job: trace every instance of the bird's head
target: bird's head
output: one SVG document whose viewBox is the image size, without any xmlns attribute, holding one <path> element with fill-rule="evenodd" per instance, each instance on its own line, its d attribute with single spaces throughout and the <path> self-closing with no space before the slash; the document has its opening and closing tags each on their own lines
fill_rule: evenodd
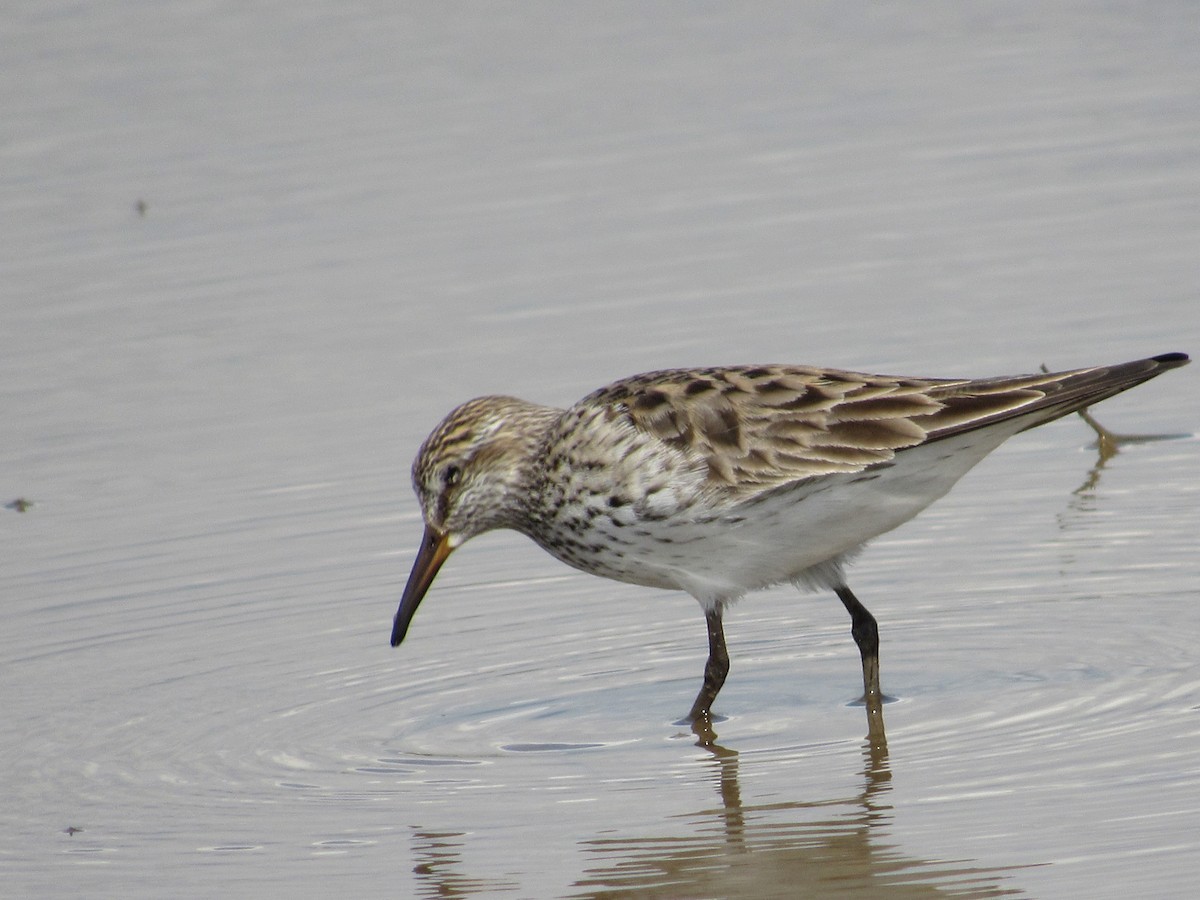
<svg viewBox="0 0 1200 900">
<path fill-rule="evenodd" d="M 412 468 L 412 479 L 426 528 L 395 619 L 391 642 L 394 647 L 400 643 L 416 610 L 437 573 L 452 551 L 470 538 L 493 529 L 518 527 L 523 515 L 531 466 L 537 461 L 540 444 L 551 421 L 558 416 L 558 411 L 509 397 L 489 396 L 468 401 L 451 412 L 431 433 L 418 452 Z"/>
</svg>

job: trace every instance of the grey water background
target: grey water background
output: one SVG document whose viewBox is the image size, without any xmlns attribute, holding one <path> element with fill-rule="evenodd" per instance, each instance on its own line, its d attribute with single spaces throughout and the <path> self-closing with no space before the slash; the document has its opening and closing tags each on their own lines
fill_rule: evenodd
<svg viewBox="0 0 1200 900">
<path fill-rule="evenodd" d="M 726 620 L 733 669 L 720 701 L 717 752 L 676 724 L 697 689 L 705 651 L 703 617 L 689 597 L 602 582 L 567 569 L 515 534 L 491 534 L 459 550 L 437 581 L 400 650 L 388 647 L 389 624 L 421 530 L 407 468 L 420 439 L 454 403 L 496 391 L 564 405 L 616 377 L 663 366 L 779 360 L 918 375 L 991 375 L 1200 350 L 1200 12 L 1192 3 L 437 4 L 433 3 L 10 2 L 0 25 L 0 501 L 31 500 L 27 510 L 0 509 L 0 789 L 0 893 L 15 897 L 359 897 L 1190 896 L 1200 844 L 1200 518 L 1195 365 L 1095 409 L 1114 431 L 1184 436 L 1128 446 L 1103 465 L 1077 417 L 1013 439 L 920 518 L 874 543 L 851 572 L 851 585 L 881 621 L 890 754 L 882 761 L 865 750 L 857 655 L 836 598 L 777 589 L 745 599 Z"/>
</svg>

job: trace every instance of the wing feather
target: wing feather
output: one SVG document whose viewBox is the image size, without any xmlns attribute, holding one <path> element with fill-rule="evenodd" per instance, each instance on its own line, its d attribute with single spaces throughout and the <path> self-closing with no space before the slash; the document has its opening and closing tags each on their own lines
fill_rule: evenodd
<svg viewBox="0 0 1200 900">
<path fill-rule="evenodd" d="M 1027 417 L 1027 428 L 1066 414 L 1114 394 L 1185 362 L 1175 354 L 1120 365 L 1005 378 L 971 379 L 902 378 L 811 367 L 778 365 L 670 370 L 649 373 L 614 383 L 585 398 L 580 404 L 602 405 L 681 455 L 708 465 L 707 490 L 734 501 L 802 480 L 862 470 L 887 463 L 903 450 L 973 429 Z"/>
</svg>

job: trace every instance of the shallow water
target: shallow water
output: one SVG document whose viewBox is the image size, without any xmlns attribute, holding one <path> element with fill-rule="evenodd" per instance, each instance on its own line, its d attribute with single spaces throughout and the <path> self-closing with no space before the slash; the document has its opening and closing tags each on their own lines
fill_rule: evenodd
<svg viewBox="0 0 1200 900">
<path fill-rule="evenodd" d="M 776 589 L 745 599 L 726 620 L 733 670 L 718 702 L 717 747 L 704 749 L 679 721 L 697 690 L 705 650 L 703 618 L 691 598 L 599 581 L 566 569 L 515 534 L 490 534 L 459 550 L 438 579 L 400 650 L 387 647 L 391 618 L 421 530 L 406 468 L 423 434 L 458 400 L 492 391 L 563 404 L 618 376 L 669 365 L 788 360 L 928 375 L 995 374 L 1198 349 L 1199 18 L 1190 4 L 1148 4 L 1129 17 L 1105 7 L 1005 4 L 929 7 L 919 16 L 842 3 L 755 12 L 655 5 L 362 8 L 122 2 L 24 4 L 5 20 L 0 181 L 1 501 L 29 499 L 28 510 L 0 509 L 5 626 L 0 636 L 1 879 L 11 896 L 615 896 L 1186 897 L 1192 889 L 1200 834 L 1200 710 L 1196 366 L 1169 374 L 1095 410 L 1115 431 L 1183 436 L 1128 446 L 1102 464 L 1085 423 L 1071 418 L 1011 441 L 919 519 L 873 544 L 850 573 L 852 586 L 881 621 L 889 753 L 866 747 L 857 655 L 837 598 Z"/>
</svg>

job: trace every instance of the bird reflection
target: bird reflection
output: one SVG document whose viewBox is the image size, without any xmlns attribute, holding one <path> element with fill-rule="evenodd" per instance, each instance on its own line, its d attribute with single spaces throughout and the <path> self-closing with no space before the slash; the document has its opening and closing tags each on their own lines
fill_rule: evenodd
<svg viewBox="0 0 1200 900">
<path fill-rule="evenodd" d="M 575 898 L 611 898 L 633 892 L 644 898 L 674 898 L 691 896 L 750 897 L 877 896 L 919 898 L 1023 896 L 1023 892 L 1004 884 L 1008 868 L 974 868 L 957 861 L 952 864 L 904 856 L 887 837 L 894 814 L 888 799 L 892 777 L 886 745 L 868 739 L 863 745 L 862 789 L 851 797 L 746 805 L 741 801 L 739 753 L 716 743 L 702 744 L 711 756 L 700 761 L 709 767 L 720 806 L 683 816 L 679 834 L 648 838 L 605 838 L 583 842 L 582 850 L 603 860 L 575 883 Z"/>
<path fill-rule="evenodd" d="M 1188 434 L 1120 434 L 1110 431 L 1093 417 L 1087 408 L 1077 413 L 1097 433 L 1097 440 L 1093 446 L 1097 449 L 1098 456 L 1086 479 L 1072 494 L 1079 496 L 1084 496 L 1089 494 L 1097 487 L 1101 473 L 1109 461 L 1120 452 L 1121 447 L 1125 445 L 1147 443 L 1169 440 L 1175 440 L 1192 437 Z"/>
<path fill-rule="evenodd" d="M 413 856 L 416 861 L 413 870 L 418 886 L 418 895 L 422 898 L 461 898 L 502 891 L 510 891 L 518 889 L 516 883 L 474 878 L 464 874 L 462 854 L 466 837 L 464 833 L 433 831 L 418 828 L 413 831 Z"/>
</svg>

